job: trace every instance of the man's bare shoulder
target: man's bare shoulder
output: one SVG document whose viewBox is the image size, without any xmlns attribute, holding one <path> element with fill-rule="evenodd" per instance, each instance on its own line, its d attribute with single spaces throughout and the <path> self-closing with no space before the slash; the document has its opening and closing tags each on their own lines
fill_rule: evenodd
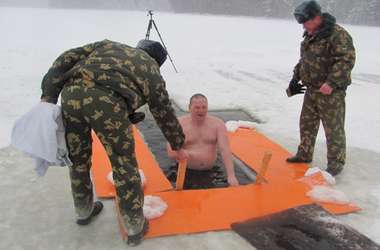
<svg viewBox="0 0 380 250">
<path fill-rule="evenodd" d="M 208 119 L 209 123 L 210 123 L 218 127 L 225 126 L 225 124 L 223 120 L 215 116 L 208 115 Z"/>
</svg>

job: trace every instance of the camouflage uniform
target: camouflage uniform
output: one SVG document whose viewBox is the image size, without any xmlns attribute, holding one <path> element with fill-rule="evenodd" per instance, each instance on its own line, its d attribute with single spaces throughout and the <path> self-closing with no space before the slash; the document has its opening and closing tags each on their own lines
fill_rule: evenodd
<svg viewBox="0 0 380 250">
<path fill-rule="evenodd" d="M 73 165 L 70 169 L 70 177 L 75 208 L 79 218 L 86 218 L 91 214 L 93 203 L 93 194 L 89 171 L 91 166 L 91 130 L 94 130 L 104 146 L 111 162 L 121 213 L 124 219 L 128 235 L 134 235 L 141 232 L 144 222 L 142 209 L 143 203 L 143 194 L 135 157 L 134 140 L 132 134 L 132 127 L 127 116 L 144 104 L 148 104 L 151 112 L 157 123 L 174 150 L 180 149 L 184 142 L 184 135 L 170 102 L 157 62 L 144 51 L 119 43 L 105 40 L 67 51 L 58 58 L 45 76 L 42 83 L 42 97 L 46 98 L 51 102 L 56 103 L 60 92 L 68 147 Z"/>
<path fill-rule="evenodd" d="M 301 57 L 299 63 L 295 66 L 293 79 L 302 82 L 307 88 L 304 99 L 300 120 L 300 133 L 301 141 L 296 155 L 307 160 L 311 160 L 313 156 L 315 142 L 321 120 L 325 131 L 328 151 L 328 167 L 332 169 L 337 169 L 342 168 L 345 163 L 346 149 L 346 145 L 344 125 L 345 117 L 345 98 L 347 86 L 351 84 L 351 72 L 355 63 L 355 51 L 352 39 L 348 32 L 335 23 L 335 18 L 327 13 L 322 14 L 323 21 L 321 27 L 316 34 L 311 36 L 305 32 L 303 41 L 301 45 Z M 319 92 L 320 87 L 325 83 L 334 89 L 332 95 L 325 95 Z"/>
</svg>

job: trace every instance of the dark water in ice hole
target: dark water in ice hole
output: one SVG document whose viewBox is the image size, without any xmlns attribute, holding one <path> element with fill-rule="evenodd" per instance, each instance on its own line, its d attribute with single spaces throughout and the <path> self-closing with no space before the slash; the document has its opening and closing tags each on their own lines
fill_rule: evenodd
<svg viewBox="0 0 380 250">
<path fill-rule="evenodd" d="M 146 116 L 145 120 L 138 125 L 139 129 L 143 135 L 145 141 L 148 145 L 160 166 L 164 172 L 169 169 L 169 167 L 173 165 L 174 161 L 168 158 L 166 150 L 166 140 L 151 115 L 149 112 L 145 112 Z M 225 121 L 232 120 L 258 121 L 243 111 L 239 110 L 227 110 L 225 111 L 210 111 L 209 114 L 220 118 Z M 254 182 L 236 165 L 245 165 L 237 160 L 234 156 L 235 173 L 238 180 L 241 185 L 248 184 Z M 222 161 L 220 155 L 218 154 L 216 165 L 221 166 L 224 171 L 224 166 Z M 175 107 L 177 116 L 181 116 L 187 113 L 182 111 Z M 249 169 L 249 170 L 254 176 L 256 175 L 253 170 Z"/>
</svg>

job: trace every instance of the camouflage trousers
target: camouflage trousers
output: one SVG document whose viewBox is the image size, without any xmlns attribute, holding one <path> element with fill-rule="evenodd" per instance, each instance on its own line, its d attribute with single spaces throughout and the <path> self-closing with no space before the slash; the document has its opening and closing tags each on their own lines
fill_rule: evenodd
<svg viewBox="0 0 380 250">
<path fill-rule="evenodd" d="M 327 151 L 328 167 L 334 169 L 343 167 L 345 163 L 346 153 L 346 141 L 344 125 L 345 121 L 345 91 L 336 90 L 330 95 L 324 95 L 314 90 L 308 89 L 305 94 L 300 119 L 300 146 L 299 144 L 297 155 L 311 161 L 313 157 L 315 143 L 321 120 L 325 132 L 327 147 Z"/>
<path fill-rule="evenodd" d="M 95 87 L 89 88 L 77 85 L 64 86 L 61 96 L 63 119 L 66 131 L 66 138 L 71 160 L 74 164 L 70 169 L 70 174 L 72 193 L 76 212 L 79 218 L 86 218 L 91 214 L 93 207 L 93 186 L 90 177 L 92 146 L 91 130 L 95 131 L 106 151 L 111 162 L 116 191 L 119 201 L 120 212 L 124 219 L 125 225 L 128 235 L 134 235 L 141 232 L 145 220 L 142 211 L 144 197 L 141 185 L 141 181 L 136 162 L 135 155 L 134 141 L 132 131 L 132 126 L 128 119 L 128 113 L 125 101 L 110 90 Z"/>
</svg>

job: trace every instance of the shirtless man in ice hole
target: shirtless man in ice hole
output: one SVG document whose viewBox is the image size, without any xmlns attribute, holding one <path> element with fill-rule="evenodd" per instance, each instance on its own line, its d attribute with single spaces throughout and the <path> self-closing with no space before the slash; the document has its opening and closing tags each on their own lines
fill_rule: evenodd
<svg viewBox="0 0 380 250">
<path fill-rule="evenodd" d="M 214 167 L 217 156 L 217 148 L 219 148 L 226 171 L 227 177 L 227 181 L 230 186 L 237 186 L 239 183 L 235 175 L 231 152 L 229 147 L 229 143 L 226 126 L 222 120 L 216 117 L 208 115 L 208 99 L 202 94 L 195 94 L 190 99 L 189 108 L 190 114 L 180 117 L 179 121 L 182 127 L 186 137 L 185 143 L 183 148 L 187 155 L 187 168 L 190 169 L 200 171 L 209 170 Z M 167 145 L 168 156 L 172 159 L 177 159 L 176 152 L 171 149 L 170 145 Z"/>
</svg>

